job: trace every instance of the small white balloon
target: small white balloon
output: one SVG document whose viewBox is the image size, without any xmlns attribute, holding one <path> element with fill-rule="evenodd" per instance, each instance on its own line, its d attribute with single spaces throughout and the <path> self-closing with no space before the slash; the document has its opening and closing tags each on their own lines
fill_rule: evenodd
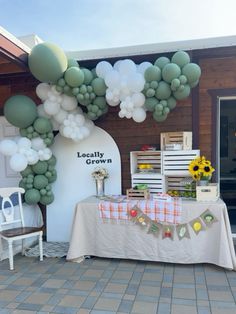
<svg viewBox="0 0 236 314">
<path fill-rule="evenodd" d="M 49 115 L 55 115 L 59 112 L 60 108 L 60 104 L 56 102 L 53 102 L 49 100 L 46 100 L 44 103 L 44 108 L 45 112 Z"/>
<path fill-rule="evenodd" d="M 146 118 L 146 113 L 144 109 L 142 108 L 136 108 L 133 112 L 133 119 L 134 121 L 139 123 L 143 122 Z"/>
<path fill-rule="evenodd" d="M 122 60 L 119 66 L 119 72 L 123 75 L 128 75 L 132 73 L 136 72 L 136 67 L 135 63 L 132 60 L 128 59 L 124 59 L 126 60 Z"/>
<path fill-rule="evenodd" d="M 17 172 L 21 172 L 22 171 L 27 167 L 28 163 L 28 162 L 25 156 L 21 154 L 17 153 L 13 155 L 12 155 L 9 162 L 11 169 Z"/>
<path fill-rule="evenodd" d="M 36 88 L 36 93 L 39 98 L 43 101 L 45 101 L 48 97 L 48 93 L 51 89 L 50 85 L 46 83 L 40 83 Z"/>
<path fill-rule="evenodd" d="M 29 165 L 31 165 L 35 164 L 39 161 L 39 157 L 37 152 L 34 150 L 32 149 L 28 151 L 26 157 Z"/>
<path fill-rule="evenodd" d="M 54 118 L 52 119 L 51 120 L 52 126 L 54 131 L 58 131 L 60 126 L 60 125 Z"/>
<path fill-rule="evenodd" d="M 17 143 L 18 147 L 18 149 L 22 148 L 29 149 L 31 148 L 31 140 L 27 139 L 29 138 L 23 137 L 19 139 Z"/>
<path fill-rule="evenodd" d="M 145 72 L 148 67 L 152 66 L 152 63 L 146 61 L 144 62 L 143 62 L 137 66 L 137 71 L 143 75 L 144 75 Z"/>
<path fill-rule="evenodd" d="M 64 110 L 69 111 L 74 110 L 77 106 L 77 101 L 75 97 L 68 96 L 64 94 L 63 93 L 62 98 L 61 106 Z"/>
<path fill-rule="evenodd" d="M 63 123 L 63 121 L 67 118 L 68 114 L 67 111 L 66 111 L 62 109 L 60 109 L 60 110 L 57 114 L 53 116 L 54 120 L 58 122 L 59 124 Z"/>
<path fill-rule="evenodd" d="M 85 117 L 82 115 L 76 115 L 75 117 L 75 121 L 78 126 L 83 126 L 85 122 Z"/>
<path fill-rule="evenodd" d="M 109 88 L 113 89 L 119 86 L 120 86 L 121 81 L 120 80 L 120 76 L 119 72 L 118 72 L 114 70 L 113 70 L 109 72 L 108 72 L 105 78 L 105 83 Z"/>
<path fill-rule="evenodd" d="M 44 108 L 44 104 L 41 104 L 37 106 L 37 110 L 39 117 L 43 117 L 50 118 L 51 116 L 45 112 Z"/>
<path fill-rule="evenodd" d="M 10 140 L 5 139 L 0 142 L 0 152 L 4 155 L 10 156 L 15 154 L 16 153 L 18 148 L 16 143 L 14 142 L 16 141 Z"/>
<path fill-rule="evenodd" d="M 31 145 L 34 150 L 38 151 L 44 149 L 46 146 L 43 140 L 43 138 L 42 140 L 39 136 L 38 138 L 35 138 L 31 140 Z"/>
<path fill-rule="evenodd" d="M 141 93 L 136 93 L 132 95 L 132 101 L 136 107 L 142 107 L 144 105 L 145 101 L 145 96 Z"/>
<path fill-rule="evenodd" d="M 104 79 L 105 79 L 106 76 L 108 72 L 110 72 L 112 69 L 112 65 L 108 62 L 106 61 L 102 61 L 98 63 L 96 67 L 96 75 L 97 73 L 98 77 L 100 77 Z"/>
</svg>

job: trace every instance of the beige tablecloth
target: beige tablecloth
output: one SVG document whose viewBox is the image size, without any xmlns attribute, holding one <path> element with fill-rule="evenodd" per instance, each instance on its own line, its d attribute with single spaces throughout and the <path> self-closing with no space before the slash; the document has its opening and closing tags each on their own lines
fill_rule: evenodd
<svg viewBox="0 0 236 314">
<path fill-rule="evenodd" d="M 173 241 L 167 238 L 163 240 L 160 235 L 158 238 L 141 229 L 139 225 L 103 223 L 99 217 L 99 213 L 98 206 L 99 200 L 93 196 L 80 202 L 76 205 L 72 229 L 70 245 L 67 257 L 68 260 L 74 260 L 89 255 L 101 257 L 133 259 L 142 260 L 189 264 L 190 263 L 212 263 L 230 269 L 236 270 L 236 260 L 227 209 L 225 203 L 221 200 L 214 202 L 183 201 L 182 222 L 187 223 L 193 219 L 199 217 L 208 208 L 219 221 L 211 225 L 206 231 L 203 231 L 196 235 L 190 226 L 189 228 L 191 239 L 185 238 L 180 241 L 176 233 Z"/>
</svg>

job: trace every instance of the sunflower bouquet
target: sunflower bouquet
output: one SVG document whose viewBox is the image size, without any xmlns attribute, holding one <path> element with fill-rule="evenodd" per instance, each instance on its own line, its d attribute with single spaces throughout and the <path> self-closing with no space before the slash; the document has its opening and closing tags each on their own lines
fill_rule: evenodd
<svg viewBox="0 0 236 314">
<path fill-rule="evenodd" d="M 211 179 L 212 173 L 216 170 L 211 166 L 211 162 L 204 157 L 205 156 L 200 156 L 196 158 L 189 164 L 189 171 L 192 177 L 195 181 L 204 180 L 208 181 Z"/>
</svg>

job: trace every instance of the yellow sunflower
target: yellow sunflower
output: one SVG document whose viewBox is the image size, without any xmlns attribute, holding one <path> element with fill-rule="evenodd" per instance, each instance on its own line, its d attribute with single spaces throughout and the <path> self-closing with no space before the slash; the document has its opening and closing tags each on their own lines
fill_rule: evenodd
<svg viewBox="0 0 236 314">
<path fill-rule="evenodd" d="M 200 170 L 199 158 L 198 158 L 194 160 L 189 164 L 189 171 L 191 174 L 194 179 L 197 175 L 198 178 Z"/>
<path fill-rule="evenodd" d="M 200 170 L 202 174 L 203 177 L 208 177 L 212 175 L 212 174 L 215 170 L 210 164 L 206 163 L 201 165 L 200 166 Z"/>
</svg>

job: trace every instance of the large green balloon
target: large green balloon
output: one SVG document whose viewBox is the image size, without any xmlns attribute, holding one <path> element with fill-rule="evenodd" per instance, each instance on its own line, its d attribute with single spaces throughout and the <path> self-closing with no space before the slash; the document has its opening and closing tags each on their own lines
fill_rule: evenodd
<svg viewBox="0 0 236 314">
<path fill-rule="evenodd" d="M 188 54 L 184 51 L 177 51 L 172 57 L 171 62 L 175 63 L 176 64 L 181 68 L 187 64 L 190 63 L 190 58 Z"/>
<path fill-rule="evenodd" d="M 165 81 L 169 83 L 171 83 L 172 80 L 178 78 L 180 76 L 181 72 L 181 70 L 179 66 L 174 63 L 168 63 L 170 64 L 166 64 L 162 70 L 162 76 Z"/>
<path fill-rule="evenodd" d="M 158 103 L 158 100 L 154 97 L 150 98 L 148 98 L 145 100 L 145 104 L 144 104 L 146 109 L 149 111 L 153 112 L 155 108 L 155 107 Z"/>
<path fill-rule="evenodd" d="M 44 205 L 48 205 L 52 203 L 54 200 L 54 195 L 52 194 L 50 195 L 42 195 L 40 199 L 40 203 Z"/>
<path fill-rule="evenodd" d="M 161 79 L 161 71 L 159 67 L 155 66 L 151 66 L 147 68 L 144 74 L 145 79 L 147 82 L 156 81 L 160 81 Z"/>
<path fill-rule="evenodd" d="M 83 71 L 84 75 L 84 84 L 88 85 L 89 84 L 90 84 L 93 79 L 93 75 L 91 71 L 85 68 L 80 69 Z"/>
<path fill-rule="evenodd" d="M 50 43 L 42 43 L 35 46 L 31 51 L 28 58 L 28 64 L 31 72 L 39 81 L 44 82 L 55 82 L 64 75 L 63 74 L 67 68 L 68 63 L 67 62 L 67 58 L 62 49 L 55 45 Z"/>
<path fill-rule="evenodd" d="M 173 92 L 174 97 L 178 100 L 180 100 L 186 98 L 190 95 L 190 90 L 191 92 L 190 86 L 186 84 L 186 86 L 185 84 L 183 90 L 179 91 L 179 90 L 175 92 Z"/>
<path fill-rule="evenodd" d="M 156 90 L 156 95 L 155 93 L 156 98 L 161 100 L 164 99 L 168 99 L 170 97 L 171 93 L 171 89 L 169 84 L 164 81 L 160 81 L 157 89 Z"/>
<path fill-rule="evenodd" d="M 155 61 L 154 65 L 160 68 L 161 69 L 163 69 L 166 64 L 170 63 L 170 62 L 169 58 L 165 57 L 160 57 Z"/>
<path fill-rule="evenodd" d="M 45 161 L 38 161 L 36 164 L 32 165 L 32 168 L 35 174 L 42 174 L 46 173 L 48 166 L 47 162 Z"/>
<path fill-rule="evenodd" d="M 182 74 L 186 76 L 188 80 L 189 83 L 191 83 L 195 82 L 199 80 L 201 74 L 201 70 L 199 66 L 197 64 L 193 63 L 188 63 L 190 64 L 185 65 L 182 70 Z"/>
<path fill-rule="evenodd" d="M 36 119 L 33 126 L 34 126 L 34 128 L 38 133 L 42 134 L 46 133 L 51 132 L 53 128 L 52 125 L 51 121 L 48 119 L 43 117 L 39 117 L 41 118 Z"/>
<path fill-rule="evenodd" d="M 84 83 L 84 73 L 80 68 L 76 67 L 69 67 L 71 68 L 67 69 L 64 75 L 65 80 L 68 85 L 72 87 L 77 87 Z"/>
<path fill-rule="evenodd" d="M 36 189 L 28 189 L 30 190 L 26 191 L 25 196 L 25 202 L 28 204 L 37 204 L 39 201 L 41 196 L 39 191 Z"/>
<path fill-rule="evenodd" d="M 11 97 L 5 102 L 4 107 L 4 115 L 8 122 L 17 127 L 21 128 L 25 128 L 31 125 L 37 117 L 38 116 L 37 109 L 36 105 L 32 99 L 26 96 L 22 95 L 16 95 Z"/>
<path fill-rule="evenodd" d="M 46 176 L 42 175 L 37 175 L 34 177 L 34 181 L 33 183 L 35 188 L 40 190 L 41 189 L 47 186 L 48 184 L 48 180 Z"/>
<path fill-rule="evenodd" d="M 101 96 L 105 95 L 106 91 L 107 88 L 105 84 L 104 79 L 100 78 L 95 78 L 92 82 L 91 84 L 93 88 L 94 92 L 97 96 Z"/>
</svg>

